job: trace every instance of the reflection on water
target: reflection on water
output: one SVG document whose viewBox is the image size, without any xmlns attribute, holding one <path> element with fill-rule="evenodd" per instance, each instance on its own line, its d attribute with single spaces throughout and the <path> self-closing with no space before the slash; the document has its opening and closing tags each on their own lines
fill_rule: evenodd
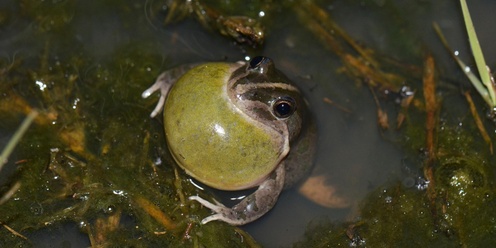
<svg viewBox="0 0 496 248">
<path fill-rule="evenodd" d="M 405 163 L 406 154 L 401 144 L 401 133 L 393 129 L 383 131 L 377 125 L 376 104 L 369 88 L 338 72 L 341 64 L 338 58 L 325 50 L 319 42 L 298 21 L 292 14 L 278 13 L 272 21 L 264 48 L 255 52 L 273 58 L 279 69 L 300 85 L 310 102 L 319 122 L 319 149 L 316 168 L 336 190 L 335 194 L 353 203 L 349 209 L 330 209 L 321 207 L 300 196 L 295 188 L 284 192 L 273 210 L 258 221 L 243 227 L 262 244 L 268 247 L 287 246 L 301 238 L 308 222 L 322 218 L 329 218 L 333 220 L 349 220 L 356 217 L 356 206 L 366 194 L 384 183 L 396 180 L 406 181 L 419 175 L 414 162 Z M 51 59 L 56 60 L 72 53 L 83 53 L 94 61 L 96 67 L 100 61 L 111 60 L 115 49 L 125 44 L 140 44 L 161 57 L 161 64 L 148 65 L 156 76 L 162 69 L 186 63 L 205 61 L 233 61 L 243 59 L 245 55 L 244 50 L 229 40 L 204 29 L 196 21 L 188 20 L 165 27 L 160 23 L 163 16 L 145 12 L 145 6 L 133 3 L 125 7 L 93 2 L 77 2 L 76 12 L 68 13 L 68 41 L 55 40 L 49 35 L 36 35 L 38 22 L 25 20 L 14 3 L 2 3 L 9 12 L 0 12 L 7 19 L 0 19 L 0 55 L 7 61 L 18 54 L 28 59 L 28 66 L 40 56 L 47 41 L 54 47 Z M 368 3 L 353 1 L 331 1 L 322 3 L 337 22 L 356 39 L 379 52 L 400 60 L 409 60 L 417 62 L 419 58 L 403 57 L 420 49 L 429 49 L 441 60 L 440 65 L 453 73 L 446 73 L 452 79 L 462 76 L 443 49 L 430 27 L 433 20 L 440 24 L 452 46 L 468 56 L 467 45 L 458 7 L 453 1 L 436 1 L 404 0 L 399 13 L 384 9 L 382 13 L 379 1 Z M 496 39 L 490 32 L 494 18 L 488 9 L 496 8 L 494 1 L 487 0 L 469 3 L 483 49 L 488 54 L 494 54 L 494 48 L 489 41 Z M 80 243 L 81 237 L 72 236 L 75 228 L 64 229 L 48 233 L 52 238 L 37 234 L 32 237 L 51 244 L 53 237 L 65 236 L 64 240 Z M 400 33 L 413 40 L 392 40 L 389 31 Z M 392 114 L 396 111 L 394 103 L 386 103 L 383 107 Z M 151 82 L 135 82 L 145 89 Z M 488 64 L 494 66 L 494 57 L 487 56 Z M 341 107 L 324 102 L 323 98 L 328 98 Z M 131 13 L 135 16 L 134 20 L 122 19 Z M 405 43 L 412 46 L 410 51 L 404 51 Z M 392 25 L 388 18 L 394 18 L 398 25 Z"/>
</svg>

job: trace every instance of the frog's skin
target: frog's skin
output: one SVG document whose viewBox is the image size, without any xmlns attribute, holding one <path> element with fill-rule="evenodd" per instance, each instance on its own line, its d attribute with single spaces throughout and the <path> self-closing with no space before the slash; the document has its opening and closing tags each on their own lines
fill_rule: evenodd
<svg viewBox="0 0 496 248">
<path fill-rule="evenodd" d="M 160 88 L 161 97 L 158 104 L 151 116 L 157 115 L 164 105 L 164 127 L 169 150 L 180 167 L 197 180 L 214 188 L 225 190 L 241 190 L 259 186 L 256 191 L 231 208 L 228 208 L 216 201 L 212 203 L 197 196 L 190 197 L 216 213 L 202 220 L 203 224 L 215 220 L 221 220 L 234 225 L 242 225 L 253 221 L 264 215 L 274 206 L 281 191 L 294 184 L 304 175 L 312 165 L 315 147 L 315 126 L 308 110 L 307 104 L 301 96 L 300 91 L 280 72 L 276 69 L 272 60 L 266 57 L 255 57 L 248 63 L 244 62 L 228 63 L 208 63 L 169 70 L 160 75 L 154 85 L 145 91 L 142 96 L 147 97 Z"/>
</svg>

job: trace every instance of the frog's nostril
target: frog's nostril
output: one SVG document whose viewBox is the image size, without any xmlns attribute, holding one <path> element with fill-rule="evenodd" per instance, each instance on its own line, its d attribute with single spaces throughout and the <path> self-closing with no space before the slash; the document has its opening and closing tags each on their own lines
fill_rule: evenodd
<svg viewBox="0 0 496 248">
<path fill-rule="evenodd" d="M 258 56 L 254 57 L 254 58 L 250 60 L 250 69 L 254 69 L 261 65 L 266 58 L 267 57 L 261 56 Z"/>
</svg>

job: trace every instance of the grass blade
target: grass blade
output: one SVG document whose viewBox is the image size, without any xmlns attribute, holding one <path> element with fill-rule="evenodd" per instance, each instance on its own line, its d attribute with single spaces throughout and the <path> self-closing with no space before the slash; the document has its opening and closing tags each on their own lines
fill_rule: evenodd
<svg viewBox="0 0 496 248">
<path fill-rule="evenodd" d="M 467 4 L 465 0 L 460 0 L 462 10 L 466 28 L 471 48 L 478 70 L 482 82 L 486 87 L 490 97 L 493 107 L 496 106 L 496 98 L 487 67 L 480 45 L 474 28 Z"/>
<path fill-rule="evenodd" d="M 445 47 L 452 56 L 454 60 L 455 60 L 467 77 L 472 84 L 476 89 L 481 96 L 485 101 L 491 108 L 494 106 L 491 98 L 488 92 L 488 90 L 485 86 L 479 79 L 461 59 L 457 56 L 456 56 L 454 52 L 450 47 L 439 26 L 437 23 L 434 23 L 433 26 L 438 36 Z"/>
<path fill-rule="evenodd" d="M 13 150 L 29 127 L 30 125 L 38 114 L 38 112 L 34 111 L 32 111 L 24 120 L 21 125 L 10 140 L 0 155 L 0 171 L 2 170 L 3 166 L 7 161 L 8 156 L 9 157 Z"/>
</svg>

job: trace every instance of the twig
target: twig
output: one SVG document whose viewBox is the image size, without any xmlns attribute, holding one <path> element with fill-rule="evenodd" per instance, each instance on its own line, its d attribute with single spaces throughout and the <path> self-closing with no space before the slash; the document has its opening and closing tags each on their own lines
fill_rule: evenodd
<svg viewBox="0 0 496 248">
<path fill-rule="evenodd" d="M 329 98 L 325 97 L 323 99 L 324 102 L 336 107 L 338 109 L 344 112 L 348 113 L 352 113 L 352 111 L 345 107 L 341 105 L 336 103 Z"/>
<path fill-rule="evenodd" d="M 384 130 L 388 129 L 389 128 L 388 117 L 387 113 L 381 108 L 379 101 L 372 87 L 370 85 L 369 88 L 373 96 L 376 106 L 377 112 L 377 116 L 378 120 L 377 121 L 379 126 Z"/>
<path fill-rule="evenodd" d="M 176 224 L 173 222 L 171 218 L 166 215 L 163 211 L 151 202 L 144 198 L 139 196 L 138 196 L 134 198 L 134 200 L 140 207 L 168 230 L 173 230 L 176 228 Z"/>
<path fill-rule="evenodd" d="M 434 175 L 433 165 L 436 158 L 435 135 L 436 122 L 437 111 L 438 109 L 435 90 L 435 66 L 433 57 L 430 55 L 425 59 L 423 81 L 423 89 L 426 107 L 426 144 L 427 158 L 424 162 L 423 170 L 425 178 L 429 181 L 429 186 L 427 189 L 427 195 L 430 201 L 430 206 L 433 216 L 437 216 L 436 205 L 436 195 Z"/>
<path fill-rule="evenodd" d="M 2 223 L 0 224 L 10 232 L 16 236 L 17 236 L 25 240 L 28 240 L 27 237 L 26 237 L 13 229 L 7 225 Z"/>
<path fill-rule="evenodd" d="M 477 127 L 483 138 L 485 142 L 489 145 L 490 153 L 493 154 L 493 147 L 491 139 L 487 132 L 479 115 L 476 108 L 471 96 L 469 92 L 465 92 L 464 94 L 469 105 L 471 113 L 473 117 Z"/>
</svg>

